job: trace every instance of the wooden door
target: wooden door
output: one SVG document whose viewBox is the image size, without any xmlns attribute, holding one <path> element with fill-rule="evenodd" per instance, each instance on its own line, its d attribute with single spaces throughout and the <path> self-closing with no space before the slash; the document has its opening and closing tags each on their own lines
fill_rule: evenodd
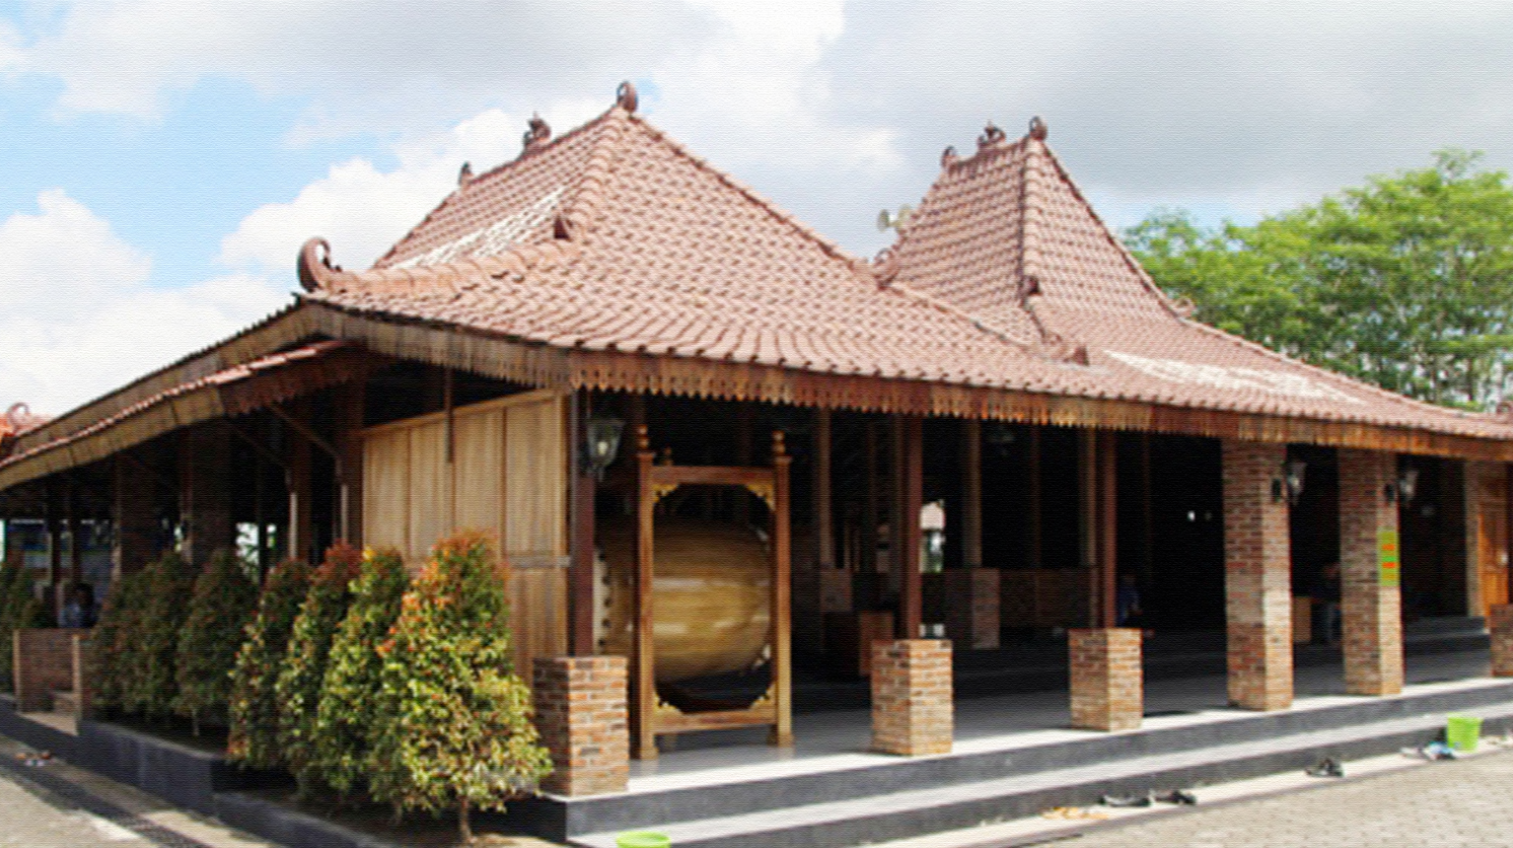
<svg viewBox="0 0 1513 848">
<path fill-rule="evenodd" d="M 1477 542 L 1480 591 L 1480 608 L 1476 613 L 1487 617 L 1491 606 L 1509 602 L 1508 553 L 1508 511 L 1506 478 L 1500 465 L 1495 470 L 1482 474 L 1477 489 Z"/>
</svg>

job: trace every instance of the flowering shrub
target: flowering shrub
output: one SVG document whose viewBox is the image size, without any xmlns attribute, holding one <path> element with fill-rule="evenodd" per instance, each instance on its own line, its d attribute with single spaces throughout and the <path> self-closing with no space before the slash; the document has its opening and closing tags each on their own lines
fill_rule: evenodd
<svg viewBox="0 0 1513 848">
<path fill-rule="evenodd" d="M 394 550 L 367 551 L 364 556 L 360 575 L 353 584 L 351 605 L 333 641 L 319 701 L 315 733 L 316 760 L 322 779 L 344 797 L 363 787 L 371 767 L 369 734 L 376 724 L 382 660 L 375 647 L 388 637 L 399 612 L 400 601 L 410 583 L 401 557 Z"/>
<path fill-rule="evenodd" d="M 404 809 L 418 808 L 433 812 L 456 806 L 462 840 L 471 842 L 470 809 L 503 809 L 505 801 L 522 793 L 533 792 L 539 779 L 550 772 L 550 759 L 533 724 L 529 689 L 512 671 L 504 572 L 485 537 L 465 534 L 438 543 L 424 571 L 404 598 L 391 636 L 377 647 L 383 661 L 379 718 L 373 740 L 371 793 Z"/>
<path fill-rule="evenodd" d="M 229 550 L 216 551 L 194 582 L 188 613 L 178 639 L 175 657 L 175 677 L 178 690 L 173 702 L 174 712 L 190 719 L 194 735 L 198 736 L 202 720 L 225 726 L 232 670 L 247 621 L 257 600 L 257 588 L 248 576 L 245 564 Z"/>
<path fill-rule="evenodd" d="M 319 771 L 314 767 L 316 714 L 333 636 L 346 614 L 350 600 L 350 584 L 357 574 L 361 561 L 359 551 L 340 541 L 328 550 L 324 560 L 312 577 L 309 591 L 295 620 L 283 664 L 275 684 L 275 696 L 278 703 L 278 743 L 284 762 L 297 779 L 301 796 L 307 797 L 319 782 Z"/>
<path fill-rule="evenodd" d="M 277 740 L 278 704 L 274 687 L 283 661 L 295 618 L 308 591 L 311 576 L 309 566 L 300 560 L 286 560 L 275 567 L 265 578 L 256 614 L 245 630 L 245 638 L 236 656 L 229 699 L 230 729 L 227 754 L 230 759 L 253 768 L 274 768 L 282 763 Z"/>
</svg>

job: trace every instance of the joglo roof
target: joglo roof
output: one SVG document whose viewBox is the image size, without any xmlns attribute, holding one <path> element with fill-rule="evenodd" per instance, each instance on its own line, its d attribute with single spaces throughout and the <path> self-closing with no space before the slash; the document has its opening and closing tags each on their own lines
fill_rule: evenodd
<svg viewBox="0 0 1513 848">
<path fill-rule="evenodd" d="M 850 255 L 741 183 L 692 154 L 637 114 L 634 90 L 624 86 L 613 108 L 556 140 L 535 120 L 519 158 L 476 176 L 465 168 L 454 191 L 367 271 L 344 271 L 332 263 L 331 247 L 313 238 L 300 255 L 301 305 L 263 325 L 315 311 L 369 321 L 431 328 L 525 345 L 548 354 L 690 368 L 745 366 L 797 378 L 850 377 L 932 391 L 985 391 L 1122 409 L 1131 404 L 1166 412 L 1245 416 L 1503 442 L 1513 437 L 1513 425 L 1497 417 L 1421 403 L 1291 359 L 1202 324 L 1161 292 L 1095 213 L 1051 149 L 1039 119 L 1017 140 L 989 125 L 969 156 L 946 150 L 939 175 L 890 248 L 871 261 Z M 99 402 L 105 412 L 173 393 L 167 369 Z M 833 380 L 804 396 L 809 402 L 867 407 Z M 66 438 L 69 419 L 93 427 L 106 417 L 85 407 L 48 428 L 47 438 Z M 256 327 L 219 348 L 242 350 Z M 271 352 L 247 351 L 242 361 Z"/>
</svg>

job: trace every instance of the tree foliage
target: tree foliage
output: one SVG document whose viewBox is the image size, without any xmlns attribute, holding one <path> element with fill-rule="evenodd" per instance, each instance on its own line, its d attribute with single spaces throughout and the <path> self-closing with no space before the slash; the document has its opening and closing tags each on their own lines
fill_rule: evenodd
<svg viewBox="0 0 1513 848">
<path fill-rule="evenodd" d="M 377 725 L 383 663 L 376 646 L 390 637 L 409 579 L 402 559 L 395 550 L 367 551 L 364 556 L 360 575 L 352 586 L 352 601 L 332 644 L 316 718 L 316 760 L 323 780 L 344 797 L 364 787 L 371 765 L 371 733 Z"/>
<path fill-rule="evenodd" d="M 1477 169 L 1479 154 L 1447 149 L 1436 153 L 1433 167 L 1370 178 L 1367 183 L 1290 212 L 1266 217 L 1253 226 L 1200 227 L 1184 212 L 1160 211 L 1124 233 L 1126 242 L 1148 272 L 1168 293 L 1193 299 L 1200 319 L 1298 358 L 1429 402 L 1486 409 L 1496 405 L 1508 391 L 1513 347 L 1513 191 L 1504 172 Z"/>
<path fill-rule="evenodd" d="M 105 599 L 96 625 L 91 635 L 91 667 L 89 671 L 93 687 L 91 695 L 91 706 L 103 709 L 124 708 L 129 669 L 133 666 L 136 635 L 146 581 L 145 570 L 114 579 Z"/>
<path fill-rule="evenodd" d="M 125 710 L 156 718 L 170 715 L 177 692 L 175 667 L 179 634 L 188 612 L 192 586 L 192 575 L 185 560 L 175 552 L 168 552 L 145 569 L 138 578 L 142 584 L 136 597 L 138 613 L 128 618 L 131 626 L 125 651 L 121 657 L 122 689 L 120 703 Z"/>
<path fill-rule="evenodd" d="M 278 740 L 283 760 L 298 781 L 301 795 L 306 797 L 319 783 L 319 773 L 314 760 L 316 747 L 315 724 L 320 695 L 333 636 L 346 614 L 350 600 L 350 584 L 356 576 L 361 562 L 360 552 L 345 543 L 339 542 L 328 550 L 322 563 L 313 573 L 308 593 L 294 622 L 283 665 L 275 684 L 275 693 L 278 703 Z"/>
<path fill-rule="evenodd" d="M 245 630 L 245 638 L 237 654 L 233 671 L 229 708 L 231 725 L 228 741 L 228 758 L 253 768 L 268 769 L 282 764 L 277 738 L 278 708 L 275 684 L 283 662 L 295 618 L 308 591 L 311 568 L 301 560 L 286 560 L 275 567 L 264 580 L 256 614 Z"/>
<path fill-rule="evenodd" d="M 33 584 L 22 562 L 19 558 L 0 569 L 0 682 L 8 688 L 13 688 L 13 652 L 14 630 L 48 626 L 45 606 L 35 595 Z"/>
<path fill-rule="evenodd" d="M 504 572 L 484 537 L 466 534 L 438 543 L 424 571 L 404 598 L 392 636 L 378 647 L 383 658 L 381 726 L 375 735 L 371 791 L 377 799 L 432 812 L 457 807 L 462 838 L 470 841 L 469 813 L 472 808 L 501 809 L 507 799 L 531 790 L 550 770 L 550 760 L 533 724 L 529 689 L 512 671 Z"/>
<path fill-rule="evenodd" d="M 232 671 L 248 619 L 257 600 L 257 587 L 248 576 L 246 565 L 231 550 L 219 550 L 213 554 L 194 582 L 188 612 L 177 643 L 175 662 L 177 690 L 173 706 L 177 714 L 190 719 L 194 735 L 198 735 L 202 721 L 225 727 Z"/>
</svg>

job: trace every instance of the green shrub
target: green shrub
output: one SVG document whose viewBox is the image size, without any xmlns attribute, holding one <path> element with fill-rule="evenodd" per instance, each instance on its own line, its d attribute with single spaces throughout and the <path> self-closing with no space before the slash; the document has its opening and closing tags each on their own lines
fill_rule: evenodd
<svg viewBox="0 0 1513 848">
<path fill-rule="evenodd" d="M 360 575 L 353 584 L 351 604 L 333 641 L 318 706 L 315 734 L 316 753 L 315 762 L 323 781 L 345 797 L 362 787 L 371 768 L 369 734 L 375 725 L 383 662 L 375 647 L 389 636 L 409 581 L 401 556 L 393 550 L 373 551 L 365 551 Z"/>
<path fill-rule="evenodd" d="M 175 661 L 177 693 L 173 703 L 175 713 L 190 719 L 193 733 L 198 737 L 202 721 L 225 727 L 232 671 L 245 628 L 257 600 L 257 588 L 248 575 L 246 564 L 230 550 L 216 551 L 194 582 L 189 609 L 177 643 Z"/>
<path fill-rule="evenodd" d="M 506 800 L 534 790 L 539 779 L 550 772 L 550 760 L 533 724 L 529 689 L 512 671 L 504 573 L 483 536 L 465 534 L 439 543 L 423 573 L 403 599 L 392 637 L 378 646 L 384 659 L 379 724 L 374 736 L 372 795 L 404 809 L 418 808 L 433 812 L 456 806 L 461 839 L 471 842 L 470 809 L 503 809 Z"/>
<path fill-rule="evenodd" d="M 228 741 L 228 758 L 252 768 L 269 769 L 282 764 L 277 741 L 278 711 L 275 684 L 283 662 L 295 618 L 308 591 L 311 576 L 309 566 L 300 560 L 286 560 L 275 567 L 264 580 L 256 615 L 246 628 L 244 640 L 236 656 L 229 703 L 231 725 Z"/>
<path fill-rule="evenodd" d="M 104 601 L 98 621 L 91 635 L 92 656 L 90 672 L 92 684 L 91 705 L 99 709 L 119 709 L 124 707 L 125 690 L 134 661 L 133 650 L 137 624 L 146 585 L 145 572 L 140 572 L 114 579 Z"/>
<path fill-rule="evenodd" d="M 14 630 L 28 628 L 49 626 L 45 606 L 36 598 L 32 581 L 23 564 L 18 560 L 0 569 L 0 682 L 8 689 L 13 689 L 12 673 Z"/>
<path fill-rule="evenodd" d="M 319 783 L 319 771 L 314 764 L 316 715 L 332 639 L 346 614 L 350 599 L 350 584 L 357 575 L 361 561 L 361 554 L 349 544 L 338 543 L 328 550 L 322 564 L 314 573 L 307 596 L 294 623 L 283 666 L 275 684 L 275 693 L 279 705 L 278 742 L 284 762 L 297 779 L 302 797 L 307 797 Z"/>
<path fill-rule="evenodd" d="M 156 718 L 170 714 L 177 692 L 175 663 L 179 634 L 187 615 L 192 588 L 192 577 L 187 564 L 177 552 L 168 552 L 145 569 L 139 577 L 143 582 L 138 599 L 138 615 L 133 617 L 125 656 L 129 659 L 121 665 L 124 673 L 121 702 L 125 710 Z"/>
</svg>

